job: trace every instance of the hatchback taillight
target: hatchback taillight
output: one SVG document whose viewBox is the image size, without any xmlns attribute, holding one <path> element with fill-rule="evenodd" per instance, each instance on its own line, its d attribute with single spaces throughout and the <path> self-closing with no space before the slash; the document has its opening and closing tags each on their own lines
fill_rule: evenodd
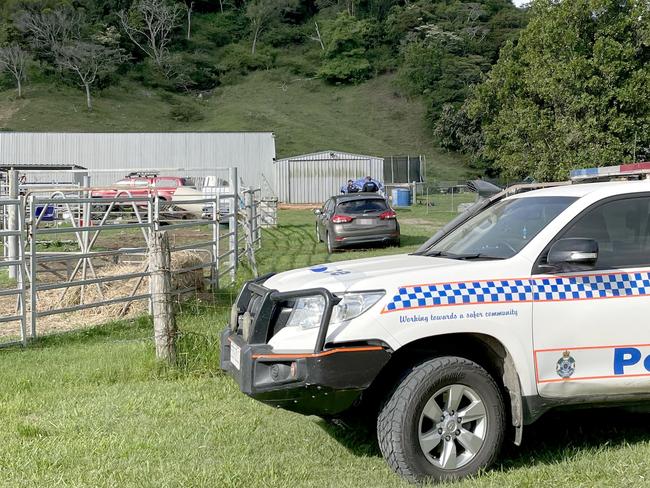
<svg viewBox="0 0 650 488">
<path fill-rule="evenodd" d="M 342 215 L 334 215 L 331 220 L 332 222 L 333 223 L 337 224 L 342 223 L 347 223 L 352 222 L 353 219 L 350 217 Z"/>
<path fill-rule="evenodd" d="M 395 219 L 396 218 L 396 214 L 393 210 L 389 210 L 380 214 L 379 218 L 383 220 Z"/>
</svg>

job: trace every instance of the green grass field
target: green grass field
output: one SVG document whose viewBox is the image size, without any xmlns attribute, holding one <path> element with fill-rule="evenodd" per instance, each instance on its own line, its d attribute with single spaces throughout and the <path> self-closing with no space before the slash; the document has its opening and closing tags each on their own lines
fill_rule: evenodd
<svg viewBox="0 0 650 488">
<path fill-rule="evenodd" d="M 277 156 L 281 157 L 327 149 L 382 156 L 403 154 L 426 155 L 428 177 L 443 180 L 461 179 L 467 171 L 466 162 L 458 155 L 442 151 L 433 144 L 431 131 L 424 123 L 424 106 L 420 100 L 409 100 L 398 95 L 391 75 L 385 75 L 355 86 L 331 86 L 320 80 L 303 80 L 282 69 L 251 73 L 234 84 L 218 87 L 212 95 L 199 100 L 193 96 L 193 105 L 203 118 L 192 122 L 176 121 L 170 117 L 170 111 L 175 104 L 189 102 L 190 96 L 183 97 L 148 88 L 127 79 L 95 95 L 93 112 L 86 112 L 82 91 L 69 87 L 40 83 L 27 85 L 24 100 L 16 100 L 13 90 L 0 91 L 0 129 L 20 131 L 234 131 L 258 130 L 273 131 L 276 135 Z"/>
<path fill-rule="evenodd" d="M 273 409 L 245 397 L 218 368 L 218 335 L 225 322 L 235 289 L 220 291 L 215 304 L 185 303 L 180 316 L 179 366 L 171 368 L 155 364 L 152 340 L 152 326 L 148 318 L 39 339 L 27 348 L 0 349 L 0 415 L 4 422 L 0 434 L 0 486 L 19 487 L 123 487 L 402 487 L 406 486 L 386 467 L 370 431 L 330 425 L 322 420 Z M 524 431 L 524 447 L 506 449 L 499 464 L 483 475 L 454 485 L 459 487 L 590 486 L 649 486 L 650 430 L 649 416 L 608 410 L 591 410 L 563 415 L 549 415 Z M 455 214 L 448 212 L 428 212 L 423 207 L 400 211 L 405 247 L 326 254 L 324 244 L 315 244 L 312 215 L 308 210 L 280 211 L 280 226 L 264 234 L 264 249 L 257 255 L 263 272 L 344 259 L 412 250 Z"/>
</svg>

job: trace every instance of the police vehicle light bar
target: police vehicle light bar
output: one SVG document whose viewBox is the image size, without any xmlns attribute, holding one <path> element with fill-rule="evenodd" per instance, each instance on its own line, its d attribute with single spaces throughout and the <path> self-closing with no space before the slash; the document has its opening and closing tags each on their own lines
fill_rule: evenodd
<svg viewBox="0 0 650 488">
<path fill-rule="evenodd" d="M 639 162 L 641 163 L 626 164 L 614 166 L 580 169 L 571 171 L 570 178 L 573 181 L 603 179 L 609 178 L 630 176 L 635 175 L 650 175 L 650 162 Z"/>
</svg>

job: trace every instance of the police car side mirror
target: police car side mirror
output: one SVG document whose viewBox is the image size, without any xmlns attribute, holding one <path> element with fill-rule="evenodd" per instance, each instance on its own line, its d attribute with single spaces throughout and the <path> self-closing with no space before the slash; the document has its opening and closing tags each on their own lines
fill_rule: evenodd
<svg viewBox="0 0 650 488">
<path fill-rule="evenodd" d="M 548 254 L 547 261 L 548 265 L 555 266 L 559 266 L 569 264 L 588 266 L 594 266 L 598 257 L 598 242 L 592 239 L 580 238 L 568 238 L 566 239 L 561 239 L 554 243 Z"/>
<path fill-rule="evenodd" d="M 321 215 L 322 213 L 321 209 L 314 209 L 314 214 L 317 215 Z"/>
</svg>

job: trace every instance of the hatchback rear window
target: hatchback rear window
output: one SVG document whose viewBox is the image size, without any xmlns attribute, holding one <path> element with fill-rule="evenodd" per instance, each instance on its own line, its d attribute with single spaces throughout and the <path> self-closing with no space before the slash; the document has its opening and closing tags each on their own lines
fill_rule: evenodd
<svg viewBox="0 0 650 488">
<path fill-rule="evenodd" d="M 388 207 L 385 200 L 377 199 L 369 199 L 367 200 L 352 200 L 339 203 L 337 207 L 337 212 L 345 214 L 360 214 L 386 211 Z"/>
</svg>

